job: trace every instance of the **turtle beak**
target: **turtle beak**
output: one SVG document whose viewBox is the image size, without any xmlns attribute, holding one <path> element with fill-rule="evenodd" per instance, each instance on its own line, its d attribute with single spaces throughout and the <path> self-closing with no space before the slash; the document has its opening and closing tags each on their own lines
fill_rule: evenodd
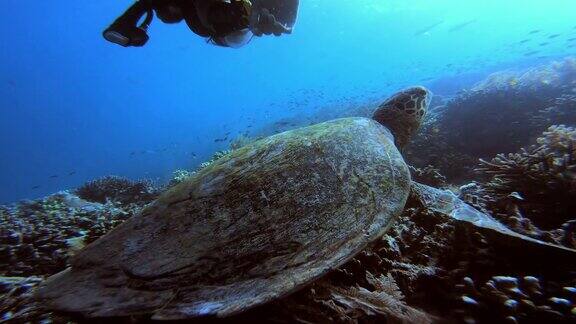
<svg viewBox="0 0 576 324">
<path fill-rule="evenodd" d="M 425 98 L 426 108 L 428 108 L 434 95 L 433 94 L 429 89 L 422 87 L 422 88 L 425 92 Z"/>
<path fill-rule="evenodd" d="M 424 98 L 425 102 L 428 104 L 429 104 L 431 100 L 433 95 L 431 91 L 428 89 L 422 86 L 418 86 L 408 90 L 411 92 L 415 95 Z"/>
</svg>

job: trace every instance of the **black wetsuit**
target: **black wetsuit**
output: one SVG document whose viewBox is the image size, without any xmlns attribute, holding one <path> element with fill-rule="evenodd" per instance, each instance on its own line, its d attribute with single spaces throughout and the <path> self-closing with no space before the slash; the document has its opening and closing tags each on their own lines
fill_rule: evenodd
<svg viewBox="0 0 576 324">
<path fill-rule="evenodd" d="M 276 19 L 279 22 L 288 28 L 292 28 L 296 22 L 299 4 L 299 0 L 252 0 L 252 11 L 251 24 L 255 24 L 258 20 L 260 13 L 265 9 L 269 11 Z M 201 9 L 198 3 L 219 2 L 216 0 L 167 0 L 170 1 L 177 1 L 183 10 L 185 20 L 191 30 L 200 36 L 207 37 L 213 36 L 213 31 L 202 21 L 201 16 L 202 7 Z M 154 0 L 158 2 L 163 0 Z"/>
<path fill-rule="evenodd" d="M 110 41 L 125 46 L 142 46 L 147 42 L 148 38 L 146 31 L 152 20 L 152 9 L 164 23 L 176 23 L 185 20 L 190 29 L 199 36 L 213 38 L 224 37 L 228 34 L 241 30 L 251 30 L 255 36 L 266 34 L 280 35 L 284 33 L 290 33 L 297 19 L 299 0 L 251 0 L 252 5 L 251 16 L 243 22 L 235 17 L 238 3 L 231 3 L 220 0 L 137 0 L 131 7 L 108 28 L 104 32 L 104 37 Z M 147 17 L 143 23 L 137 25 L 144 13 Z"/>
<path fill-rule="evenodd" d="M 292 28 L 296 22 L 298 11 L 299 4 L 299 0 L 252 0 L 253 8 L 253 12 L 257 14 L 263 9 L 267 9 L 277 20 L 287 27 Z"/>
</svg>

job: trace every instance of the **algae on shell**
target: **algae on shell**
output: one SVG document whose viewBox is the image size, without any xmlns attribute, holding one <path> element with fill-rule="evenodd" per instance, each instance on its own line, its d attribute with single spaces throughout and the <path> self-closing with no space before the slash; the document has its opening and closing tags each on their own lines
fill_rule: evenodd
<svg viewBox="0 0 576 324">
<path fill-rule="evenodd" d="M 168 191 L 139 215 L 132 218 L 86 248 L 73 259 L 71 268 L 50 278 L 39 291 L 39 296 L 50 309 L 81 313 L 89 317 L 151 314 L 157 319 L 181 319 L 208 315 L 225 316 L 235 314 L 293 292 L 343 264 L 388 229 L 404 207 L 410 188 L 409 171 L 388 130 L 373 120 L 362 118 L 346 118 L 332 121 L 272 136 L 243 147 L 224 157 Z"/>
</svg>

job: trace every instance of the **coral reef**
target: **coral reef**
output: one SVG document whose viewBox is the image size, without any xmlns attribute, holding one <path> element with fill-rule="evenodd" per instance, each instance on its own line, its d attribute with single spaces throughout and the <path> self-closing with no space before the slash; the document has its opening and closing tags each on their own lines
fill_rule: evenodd
<svg viewBox="0 0 576 324">
<path fill-rule="evenodd" d="M 11 206 L 0 206 L 0 321 L 56 323 L 69 322 L 68 318 L 55 315 L 45 311 L 31 297 L 38 283 L 45 277 L 64 270 L 69 264 L 70 257 L 79 249 L 107 233 L 132 215 L 138 213 L 143 206 L 134 204 L 122 209 L 110 202 L 106 204 L 88 202 L 68 192 L 61 192 L 42 199 L 31 201 L 24 201 Z"/>
<path fill-rule="evenodd" d="M 477 172 L 486 177 L 487 181 L 482 184 L 482 195 L 483 203 L 496 217 L 500 219 L 513 229 L 526 235 L 557 244 L 563 244 L 574 248 L 574 226 L 576 210 L 576 129 L 561 126 L 552 126 L 537 139 L 537 144 L 513 154 L 499 154 L 490 161 L 482 160 Z"/>
<path fill-rule="evenodd" d="M 432 164 L 452 183 L 463 183 L 472 180 L 473 170 L 479 158 L 487 159 L 501 152 L 514 152 L 532 143 L 533 139 L 550 126 L 556 124 L 576 124 L 576 58 L 567 58 L 561 61 L 554 62 L 525 71 L 507 71 L 494 74 L 468 91 L 464 91 L 443 106 L 434 107 L 429 114 L 428 119 L 415 139 L 405 152 L 407 160 L 416 167 L 424 167 Z"/>
<path fill-rule="evenodd" d="M 463 278 L 456 288 L 461 294 L 458 299 L 458 307 L 456 313 L 464 323 L 494 323 L 498 322 L 519 323 L 573 323 L 576 319 L 576 288 L 574 284 L 576 280 L 569 280 L 566 286 L 559 285 L 555 282 L 545 282 L 534 276 L 517 277 L 513 276 L 493 276 L 481 286 L 477 285 L 472 278 L 468 277 Z"/>
<path fill-rule="evenodd" d="M 50 275 L 62 270 L 67 266 L 68 258 L 73 251 L 93 241 L 107 232 L 137 211 L 137 209 L 123 210 L 110 205 L 104 205 L 86 202 L 67 192 L 62 192 L 43 199 L 32 201 L 25 201 L 13 206 L 8 207 L 4 206 L 0 207 L 0 276 L 21 276 Z"/>
<path fill-rule="evenodd" d="M 75 194 L 87 201 L 101 203 L 106 203 L 109 201 L 125 206 L 131 204 L 143 204 L 148 203 L 155 199 L 158 194 L 158 190 L 154 187 L 150 181 L 135 181 L 115 176 L 107 176 L 102 178 L 88 182 L 76 189 Z"/>
<path fill-rule="evenodd" d="M 310 287 L 289 297 L 273 303 L 253 312 L 250 316 L 254 318 L 266 318 L 277 323 L 355 323 L 372 322 L 409 323 L 430 323 L 434 322 L 434 317 L 418 309 L 407 305 L 402 291 L 391 274 L 376 276 L 367 271 L 363 271 L 364 277 L 356 278 L 357 283 L 345 285 L 338 283 L 338 275 L 347 276 L 349 281 L 351 274 L 343 267 L 339 273 L 335 273 L 328 278 L 314 284 Z M 359 260 L 354 259 L 355 268 L 362 267 Z"/>
<path fill-rule="evenodd" d="M 568 261 L 543 253 L 522 253 L 506 241 L 500 243 L 477 226 L 450 218 L 440 211 L 429 208 L 412 192 L 404 212 L 386 235 L 358 254 L 346 264 L 313 284 L 291 295 L 221 322 L 273 321 L 279 323 L 358 323 L 375 322 L 398 323 L 572 323 L 576 321 L 576 279 L 573 273 L 560 266 Z M 493 216 L 514 231 L 532 238 L 576 249 L 576 129 L 559 124 L 576 125 L 576 59 L 569 58 L 525 71 L 507 71 L 492 75 L 472 88 L 445 102 L 435 104 L 414 143 L 403 152 L 410 163 L 413 179 L 437 187 L 468 183 L 459 189 L 460 197 L 480 211 Z M 27 322 L 74 322 L 77 320 L 48 313 L 30 299 L 35 286 L 45 277 L 64 269 L 75 250 L 100 237 L 138 211 L 155 198 L 159 191 L 144 181 L 135 182 L 117 177 L 108 177 L 87 183 L 72 194 L 64 192 L 34 201 L 25 201 L 13 206 L 0 206 L 0 276 L 0 304 L 0 321 Z M 193 171 L 177 170 L 168 186 L 176 185 L 230 152 L 222 150 Z M 241 138 L 231 144 L 231 150 L 247 145 L 252 139 Z M 148 318 L 130 318 L 124 322 L 148 321 Z M 360 113 L 368 115 L 374 108 L 366 106 Z M 311 118 L 297 121 L 304 124 L 317 122 Z M 348 110 L 333 113 L 352 113 Z"/>
<path fill-rule="evenodd" d="M 490 198 L 486 193 L 481 184 L 475 181 L 470 182 L 470 183 L 460 186 L 457 191 L 459 198 L 472 206 L 478 210 L 483 212 L 487 214 L 491 213 L 487 206 L 487 202 Z"/>
<path fill-rule="evenodd" d="M 494 73 L 473 87 L 472 91 L 488 91 L 524 88 L 535 90 L 542 89 L 559 88 L 567 86 L 574 85 L 574 80 L 576 80 L 576 57 L 567 57 L 558 61 L 554 61 L 544 65 L 533 67 L 526 70 L 519 71 L 511 70 L 503 71 Z"/>
<path fill-rule="evenodd" d="M 574 278 L 556 267 L 547 266 L 548 262 L 534 262 L 523 255 L 518 255 L 500 247 L 509 245 L 494 245 L 495 241 L 470 223 L 460 222 L 428 207 L 417 195 L 413 193 L 403 214 L 388 233 L 356 256 L 345 265 L 329 274 L 324 278 L 294 294 L 243 314 L 221 321 L 225 323 L 240 323 L 248 321 L 273 321 L 279 323 L 305 322 L 310 323 L 355 323 L 378 322 L 400 323 L 461 322 L 490 323 L 513 319 L 522 323 L 567 323 L 574 320 L 570 306 L 574 307 Z M 1 303 L 0 316 L 18 321 L 67 321 L 72 323 L 77 320 L 45 312 L 28 297 L 38 280 L 32 278 L 28 281 L 10 279 L 27 287 L 26 294 L 17 293 L 11 288 L 4 288 Z M 533 282 L 532 277 L 539 278 L 541 296 L 532 290 L 526 280 Z M 514 287 L 499 284 L 511 281 L 518 282 L 518 289 L 529 298 L 520 298 Z M 132 318 L 120 322 L 149 321 L 145 318 Z M 502 274 L 512 277 L 517 280 L 501 280 Z M 475 284 L 470 278 L 485 285 Z M 535 308 L 525 309 L 533 304 Z"/>
</svg>

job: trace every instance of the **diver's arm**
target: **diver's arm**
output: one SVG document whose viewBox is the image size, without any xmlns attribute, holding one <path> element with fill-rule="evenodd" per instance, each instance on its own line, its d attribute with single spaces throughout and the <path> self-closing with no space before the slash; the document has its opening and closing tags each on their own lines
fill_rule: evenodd
<svg viewBox="0 0 576 324">
<path fill-rule="evenodd" d="M 271 12 L 276 18 L 280 23 L 289 28 L 292 28 L 295 24 L 297 19 L 299 4 L 299 0 L 263 0 L 268 2 L 276 3 L 276 5 L 272 6 Z"/>
<path fill-rule="evenodd" d="M 299 0 L 253 0 L 253 12 L 251 20 L 251 31 L 257 36 L 275 34 L 273 35 L 279 36 L 283 34 L 290 34 L 296 21 L 298 10 Z"/>
<path fill-rule="evenodd" d="M 263 9 L 260 13 L 258 17 L 257 24 L 253 25 L 251 29 L 255 36 L 269 35 L 274 34 L 275 36 L 279 36 L 283 34 L 288 34 L 292 32 L 291 28 L 285 26 L 276 19 L 274 15 L 270 13 L 269 9 Z"/>
</svg>

